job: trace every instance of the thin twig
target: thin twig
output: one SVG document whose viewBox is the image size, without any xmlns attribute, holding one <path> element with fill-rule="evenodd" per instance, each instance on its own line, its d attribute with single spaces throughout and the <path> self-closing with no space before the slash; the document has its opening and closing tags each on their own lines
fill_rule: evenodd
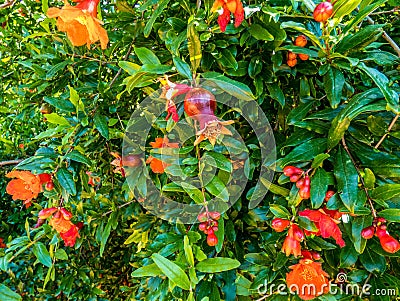
<svg viewBox="0 0 400 301">
<path fill-rule="evenodd" d="M 101 65 L 114 64 L 118 64 L 118 61 L 103 61 L 99 59 L 88 57 L 84 55 L 73 54 L 74 57 L 76 57 L 91 61 L 101 62 L 100 63 Z"/>
<path fill-rule="evenodd" d="M 378 143 L 376 144 L 374 148 L 377 149 L 382 143 L 389 134 L 389 133 L 396 122 L 400 115 L 399 114 L 395 116 L 391 122 L 386 133 L 382 136 Z"/>
<path fill-rule="evenodd" d="M 120 209 L 126 206 L 127 206 L 135 201 L 135 199 L 132 200 L 117 207 L 117 209 Z M 106 212 L 101 215 L 102 217 L 106 216 L 111 213 L 115 211 L 116 210 L 110 210 Z M 92 220 L 94 220 L 93 218 Z"/>
<path fill-rule="evenodd" d="M 11 165 L 13 165 L 18 164 L 24 160 L 21 159 L 16 159 L 18 160 L 14 160 L 2 161 L 0 162 L 0 166 Z"/>
<path fill-rule="evenodd" d="M 361 174 L 357 164 L 346 144 L 345 139 L 346 138 L 342 137 L 342 144 L 344 148 L 352 162 L 357 172 L 360 179 L 360 181 L 367 197 L 368 201 L 370 205 L 373 217 L 376 218 L 377 216 L 375 209 L 372 202 L 372 198 L 370 196 L 365 184 L 364 179 Z"/>
<path fill-rule="evenodd" d="M 117 73 L 114 77 L 110 83 L 109 88 L 111 88 L 119 76 L 122 72 L 122 68 L 120 68 Z M 132 51 L 134 44 L 133 42 L 132 42 L 129 47 L 127 52 L 123 59 L 123 60 L 127 60 L 129 56 Z"/>
<path fill-rule="evenodd" d="M 13 1 L 6 2 L 0 5 L 0 9 L 3 9 L 13 5 L 15 2 L 15 0 L 11 0 Z"/>
<path fill-rule="evenodd" d="M 382 36 L 387 41 L 396 52 L 399 57 L 400 57 L 400 48 L 393 40 L 384 30 Z M 371 17 L 367 16 L 366 18 L 369 23 L 373 25 L 375 23 Z"/>
<path fill-rule="evenodd" d="M 363 285 L 363 286 L 359 295 L 360 298 L 360 300 L 362 296 L 364 291 L 364 288 L 368 283 L 372 275 L 372 273 L 369 273 L 369 274 L 366 280 Z"/>
<path fill-rule="evenodd" d="M 395 8 L 394 9 L 387 11 L 374 12 L 369 15 L 377 15 L 386 14 L 393 13 L 399 11 L 399 9 Z"/>
</svg>

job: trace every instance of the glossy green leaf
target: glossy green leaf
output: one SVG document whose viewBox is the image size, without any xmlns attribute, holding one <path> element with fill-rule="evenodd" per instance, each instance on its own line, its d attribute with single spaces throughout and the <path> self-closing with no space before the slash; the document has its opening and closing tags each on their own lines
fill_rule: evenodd
<svg viewBox="0 0 400 301">
<path fill-rule="evenodd" d="M 56 176 L 58 181 L 62 188 L 65 189 L 66 192 L 72 195 L 76 195 L 76 187 L 75 182 L 71 173 L 65 168 L 61 168 L 57 171 Z"/>
<path fill-rule="evenodd" d="M 351 232 L 351 239 L 354 245 L 355 250 L 359 253 L 363 253 L 366 246 L 367 240 L 361 237 L 361 231 L 372 224 L 372 216 L 368 215 L 370 216 L 362 216 L 354 217 L 351 224 L 352 225 Z"/>
<path fill-rule="evenodd" d="M 394 209 L 386 209 L 379 212 L 379 216 L 384 218 L 388 221 L 393 222 L 400 222 L 400 209 L 396 209 L 392 208 Z"/>
<path fill-rule="evenodd" d="M 369 248 L 366 248 L 364 252 L 359 256 L 360 261 L 367 271 L 371 272 L 372 273 L 383 273 L 385 270 L 386 266 L 386 262 L 385 257 L 374 252 Z"/>
<path fill-rule="evenodd" d="M 0 284 L 0 300 L 5 301 L 18 301 L 22 300 L 22 297 L 18 294 L 16 293 L 6 286 L 2 284 Z"/>
<path fill-rule="evenodd" d="M 250 26 L 248 30 L 253 37 L 258 40 L 271 41 L 275 40 L 274 39 L 274 36 L 266 29 L 259 24 L 257 24 L 255 23 Z"/>
<path fill-rule="evenodd" d="M 196 265 L 196 269 L 201 272 L 208 273 L 214 273 L 226 271 L 238 268 L 240 266 L 240 262 L 237 260 L 229 258 L 219 257 L 215 257 L 217 258 L 209 258 L 204 260 L 200 262 Z"/>
<path fill-rule="evenodd" d="M 186 273 L 176 264 L 168 259 L 164 257 L 159 254 L 155 253 L 151 257 L 155 263 L 163 273 L 164 274 L 168 277 L 168 279 L 181 288 L 185 290 L 189 290 L 191 286 L 190 283 L 189 279 Z"/>
<path fill-rule="evenodd" d="M 43 243 L 39 242 L 36 242 L 33 246 L 33 250 L 32 248 L 33 253 L 40 262 L 44 265 L 48 267 L 51 267 L 52 265 L 52 260 L 48 251 L 46 247 Z"/>
<path fill-rule="evenodd" d="M 343 74 L 339 69 L 332 67 L 331 67 L 325 75 L 324 74 L 323 80 L 326 93 L 328 99 L 330 103 L 332 108 L 337 108 L 341 101 L 343 87 L 345 82 L 345 79 Z"/>
<path fill-rule="evenodd" d="M 75 150 L 74 150 L 65 155 L 65 158 L 67 158 L 71 160 L 85 164 L 89 166 L 93 165 L 89 158 L 82 154 L 79 151 Z"/>
<path fill-rule="evenodd" d="M 188 47 L 192 69 L 192 72 L 195 72 L 200 65 L 200 64 L 202 57 L 201 43 L 197 32 L 194 23 L 189 23 L 187 31 Z"/>
<path fill-rule="evenodd" d="M 190 244 L 188 236 L 185 235 L 184 240 L 184 246 L 185 256 L 190 266 L 194 267 L 194 257 L 192 248 Z"/>
<path fill-rule="evenodd" d="M 380 200 L 385 201 L 400 196 L 400 184 L 384 184 L 374 189 L 371 194 L 372 199 Z"/>
<path fill-rule="evenodd" d="M 109 132 L 107 118 L 103 115 L 96 113 L 93 120 L 96 128 L 102 136 L 108 140 L 109 138 Z"/>
<path fill-rule="evenodd" d="M 326 192 L 327 192 L 329 183 L 329 178 L 327 173 L 324 169 L 320 168 L 318 168 L 314 175 L 311 179 L 311 187 L 310 196 L 311 200 L 312 208 L 318 208 L 323 204 Z"/>
<path fill-rule="evenodd" d="M 43 116 L 46 118 L 47 122 L 54 124 L 66 126 L 70 126 L 70 124 L 66 118 L 61 116 L 56 113 L 52 113 L 48 114 L 44 114 Z"/>
<path fill-rule="evenodd" d="M 339 147 L 338 151 L 335 158 L 334 173 L 337 183 L 337 188 L 341 199 L 343 203 L 350 212 L 354 212 L 356 206 L 358 190 L 358 176 L 357 171 L 354 166 L 350 158 L 346 152 L 343 147 Z"/>
<path fill-rule="evenodd" d="M 162 13 L 164 10 L 168 5 L 170 0 L 160 0 L 156 8 L 151 16 L 147 21 L 146 25 L 143 32 L 145 37 L 149 37 L 150 34 L 156 20 Z"/>
<path fill-rule="evenodd" d="M 188 64 L 179 57 L 175 56 L 173 59 L 174 64 L 179 74 L 185 77 L 190 80 L 192 80 L 192 73 Z"/>
</svg>

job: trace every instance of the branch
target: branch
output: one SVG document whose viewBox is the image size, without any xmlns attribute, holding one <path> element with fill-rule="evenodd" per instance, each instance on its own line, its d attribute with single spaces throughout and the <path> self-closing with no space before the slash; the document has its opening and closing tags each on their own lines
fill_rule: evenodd
<svg viewBox="0 0 400 301">
<path fill-rule="evenodd" d="M 122 71 L 122 68 L 120 68 L 117 73 L 112 80 L 109 85 L 109 88 L 111 88 L 115 82 L 117 78 L 118 78 Z M 127 60 L 129 56 L 132 51 L 134 43 L 132 42 L 130 45 L 128 50 L 126 54 L 123 59 L 123 60 Z"/>
<path fill-rule="evenodd" d="M 15 0 L 11 0 L 13 1 L 6 2 L 0 5 L 0 9 L 3 9 L 13 5 L 15 2 Z"/>
<path fill-rule="evenodd" d="M 382 35 L 385 40 L 387 40 L 387 41 L 391 46 L 397 53 L 397 54 L 400 58 L 400 48 L 393 40 L 384 30 Z M 367 16 L 366 18 L 369 23 L 373 25 L 375 23 L 372 19 L 371 17 Z"/>
<path fill-rule="evenodd" d="M 386 133 L 382 136 L 378 143 L 376 144 L 374 148 L 376 149 L 381 145 L 384 140 L 388 135 L 392 128 L 396 122 L 400 115 L 399 114 L 395 116 L 391 122 Z"/>
<path fill-rule="evenodd" d="M 11 165 L 13 165 L 18 164 L 24 160 L 21 159 L 16 159 L 18 160 L 14 160 L 2 161 L 0 162 L 0 166 Z"/>
</svg>

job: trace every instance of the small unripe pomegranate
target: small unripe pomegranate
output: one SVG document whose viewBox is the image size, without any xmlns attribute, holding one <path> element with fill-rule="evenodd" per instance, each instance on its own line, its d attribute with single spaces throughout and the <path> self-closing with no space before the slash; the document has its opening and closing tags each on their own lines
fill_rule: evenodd
<svg viewBox="0 0 400 301">
<path fill-rule="evenodd" d="M 220 213 L 216 211 L 211 211 L 213 212 L 209 212 L 209 216 L 214 220 L 219 220 L 221 215 Z"/>
<path fill-rule="evenodd" d="M 297 57 L 298 56 L 294 53 L 289 51 L 288 54 L 288 60 L 295 60 Z"/>
<path fill-rule="evenodd" d="M 311 254 L 314 260 L 318 260 L 321 259 L 321 255 L 317 252 L 313 251 L 311 251 Z"/>
<path fill-rule="evenodd" d="M 207 236 L 207 244 L 210 246 L 214 246 L 218 244 L 218 239 L 215 234 L 211 234 Z"/>
<path fill-rule="evenodd" d="M 292 59 L 294 60 L 289 60 L 287 61 L 287 65 L 290 67 L 294 67 L 297 63 L 297 59 Z"/>
<path fill-rule="evenodd" d="M 313 13 L 314 20 L 318 22 L 325 22 L 332 16 L 333 12 L 333 6 L 330 2 L 326 1 L 317 5 Z"/>
<path fill-rule="evenodd" d="M 304 235 L 302 231 L 296 224 L 292 224 L 292 226 L 291 226 L 293 231 L 294 237 L 295 239 L 299 241 L 303 241 L 304 239 Z"/>
<path fill-rule="evenodd" d="M 304 185 L 304 178 L 299 179 L 296 183 L 296 187 L 298 188 L 302 188 Z"/>
<path fill-rule="evenodd" d="M 375 232 L 375 227 L 371 226 L 364 228 L 361 232 L 361 236 L 365 239 L 370 239 L 374 236 Z"/>
<path fill-rule="evenodd" d="M 335 192 L 330 190 L 328 191 L 327 191 L 324 199 L 326 202 L 330 200 L 329 199 L 335 194 Z"/>
<path fill-rule="evenodd" d="M 384 250 L 389 253 L 395 253 L 400 250 L 400 243 L 394 238 L 390 235 L 388 234 L 380 237 L 379 236 L 380 243 L 383 249 Z"/>
<path fill-rule="evenodd" d="M 310 185 L 310 178 L 307 174 L 304 178 L 304 185 L 305 187 L 309 187 Z"/>
<path fill-rule="evenodd" d="M 47 182 L 45 186 L 45 189 L 48 191 L 50 191 L 54 189 L 54 184 L 51 180 L 50 182 Z"/>
<path fill-rule="evenodd" d="M 206 230 L 206 234 L 210 235 L 213 234 L 214 234 L 214 232 L 213 227 L 211 227 Z"/>
<path fill-rule="evenodd" d="M 277 232 L 281 232 L 285 230 L 290 224 L 290 221 L 285 219 L 279 218 L 274 218 L 271 223 L 271 227 Z"/>
<path fill-rule="evenodd" d="M 199 214 L 197 218 L 198 218 L 198 221 L 204 223 L 202 222 L 206 222 L 208 221 L 207 212 L 203 212 Z"/>
<path fill-rule="evenodd" d="M 207 223 L 205 222 L 203 222 L 199 224 L 199 230 L 204 232 L 207 228 Z"/>
<path fill-rule="evenodd" d="M 283 174 L 284 172 L 285 176 L 291 177 L 289 176 L 296 175 L 301 175 L 303 172 L 303 170 L 294 166 L 287 166 L 283 169 Z"/>
<path fill-rule="evenodd" d="M 306 36 L 302 35 L 300 35 L 296 37 L 295 41 L 295 45 L 301 47 L 305 47 L 307 44 L 307 40 Z"/>
<path fill-rule="evenodd" d="M 389 234 L 386 229 L 387 229 L 385 225 L 382 225 L 376 228 L 376 230 L 375 235 L 379 238 L 380 238 L 386 235 L 390 235 Z"/>
<path fill-rule="evenodd" d="M 299 191 L 299 196 L 303 199 L 309 199 L 310 197 L 310 186 L 303 186 Z"/>
<path fill-rule="evenodd" d="M 295 182 L 299 181 L 302 176 L 300 173 L 299 175 L 297 174 L 290 176 L 290 180 L 291 182 Z"/>
</svg>

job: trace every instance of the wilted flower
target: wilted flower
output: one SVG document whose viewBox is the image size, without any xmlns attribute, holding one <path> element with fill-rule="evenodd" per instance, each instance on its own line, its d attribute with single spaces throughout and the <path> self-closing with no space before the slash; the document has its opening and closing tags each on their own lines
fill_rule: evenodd
<svg viewBox="0 0 400 301">
<path fill-rule="evenodd" d="M 289 228 L 287 236 L 284 242 L 282 247 L 282 251 L 288 256 L 292 254 L 296 257 L 301 256 L 301 247 L 300 242 L 304 240 L 304 235 L 300 228 L 295 224 L 291 224 L 290 228 Z"/>
</svg>

